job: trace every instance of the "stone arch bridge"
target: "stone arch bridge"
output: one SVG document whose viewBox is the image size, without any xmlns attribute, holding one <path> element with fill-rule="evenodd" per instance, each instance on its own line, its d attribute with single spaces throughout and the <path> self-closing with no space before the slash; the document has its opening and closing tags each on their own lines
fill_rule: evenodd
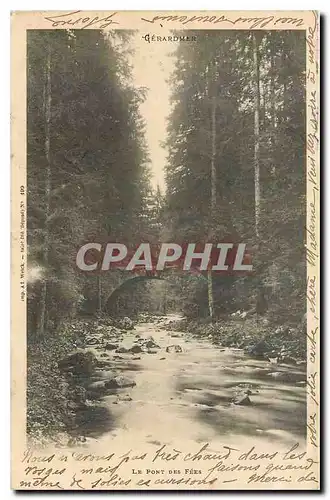
<svg viewBox="0 0 330 500">
<path fill-rule="evenodd" d="M 150 273 L 145 274 L 141 275 L 134 275 L 127 279 L 125 279 L 110 293 L 105 301 L 102 310 L 110 314 L 115 312 L 117 302 L 120 296 L 127 291 L 131 289 L 137 284 L 143 282 L 154 280 L 169 281 L 172 275 L 174 274 L 170 273 L 161 272 L 156 274 Z M 198 272 L 199 277 L 206 280 L 206 276 Z"/>
</svg>

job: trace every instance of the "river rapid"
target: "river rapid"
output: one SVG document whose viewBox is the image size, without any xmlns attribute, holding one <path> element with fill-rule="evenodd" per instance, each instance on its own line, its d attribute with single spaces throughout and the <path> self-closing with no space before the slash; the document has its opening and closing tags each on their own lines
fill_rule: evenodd
<svg viewBox="0 0 330 500">
<path fill-rule="evenodd" d="M 162 445 L 172 448 L 178 447 L 179 443 L 193 445 L 196 450 L 201 443 L 208 443 L 243 447 L 258 446 L 264 449 L 271 447 L 286 449 L 296 443 L 304 443 L 306 428 L 306 377 L 304 367 L 276 364 L 269 361 L 249 358 L 242 349 L 224 348 L 212 344 L 211 340 L 196 338 L 192 334 L 169 331 L 167 324 L 178 317 L 169 315 L 151 323 L 138 324 L 134 330 L 127 331 L 120 345 L 126 349 L 150 338 L 160 347 L 135 354 L 110 352 L 98 349 L 94 351 L 99 358 L 110 363 L 115 372 L 133 380 L 136 385 L 111 391 L 101 398 L 100 405 L 91 407 L 81 426 L 81 433 L 87 436 L 87 446 L 95 450 L 108 449 L 115 443 L 144 443 L 158 447 Z M 291 374 L 294 382 L 283 381 L 280 374 Z"/>
</svg>

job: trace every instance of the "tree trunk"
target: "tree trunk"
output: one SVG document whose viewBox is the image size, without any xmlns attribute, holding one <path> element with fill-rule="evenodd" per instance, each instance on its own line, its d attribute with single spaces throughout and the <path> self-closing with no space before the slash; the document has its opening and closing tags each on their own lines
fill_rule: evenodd
<svg viewBox="0 0 330 500">
<path fill-rule="evenodd" d="M 211 156 L 211 232 L 213 237 L 214 224 L 216 212 L 216 183 L 217 181 L 215 159 L 216 159 L 216 98 L 214 94 L 212 97 L 211 131 L 212 142 L 211 149 L 212 147 Z M 208 283 L 208 300 L 209 314 L 212 321 L 214 317 L 214 306 L 213 285 L 212 270 L 208 269 L 207 279 Z"/>
<path fill-rule="evenodd" d="M 254 137 L 255 141 L 254 148 L 254 167 L 255 201 L 255 232 L 258 250 L 260 253 L 260 205 L 261 201 L 260 188 L 260 68 L 259 45 L 258 33 L 253 33 L 253 52 L 254 74 Z M 259 276 L 258 283 L 256 310 L 257 314 L 263 314 L 267 309 L 267 301 L 265 295 L 262 278 L 263 277 Z"/>
<path fill-rule="evenodd" d="M 257 239 L 259 238 L 260 216 L 260 98 L 259 65 L 258 42 L 257 35 L 253 32 L 253 50 L 254 72 L 254 137 L 255 141 L 254 146 L 254 167 L 255 201 L 255 232 Z"/>
<path fill-rule="evenodd" d="M 217 180 L 216 171 L 215 161 L 216 157 L 216 98 L 214 95 L 212 98 L 212 144 L 211 167 L 211 204 L 212 226 L 213 226 L 214 219 L 216 212 L 216 184 Z"/>
<path fill-rule="evenodd" d="M 102 289 L 101 274 L 97 275 L 97 287 L 98 301 L 97 308 L 99 315 L 102 311 Z"/>
<path fill-rule="evenodd" d="M 167 315 L 167 289 L 166 282 L 165 280 L 163 287 L 163 314 Z"/>
<path fill-rule="evenodd" d="M 270 84 L 271 88 L 270 89 L 271 111 L 271 136 L 272 156 L 274 156 L 275 146 L 275 137 L 276 119 L 275 96 L 275 75 L 274 52 L 274 46 L 272 43 L 271 52 L 271 80 Z M 272 170 L 272 175 L 275 175 L 276 171 L 274 158 L 273 157 Z"/>
<path fill-rule="evenodd" d="M 47 282 L 49 243 L 49 223 L 50 205 L 51 183 L 51 169 L 50 146 L 51 120 L 51 106 L 52 102 L 51 89 L 51 50 L 49 44 L 48 46 L 45 73 L 44 98 L 45 131 L 45 145 L 44 143 L 46 161 L 45 178 L 45 215 L 44 238 L 43 263 L 46 274 L 42 282 L 41 289 L 38 328 L 38 337 L 43 339 L 47 325 L 46 311 L 47 297 Z"/>
<path fill-rule="evenodd" d="M 213 283 L 212 270 L 210 269 L 208 269 L 207 279 L 208 285 L 208 301 L 209 315 L 212 321 L 213 321 L 214 315 L 214 307 L 213 288 Z"/>
<path fill-rule="evenodd" d="M 263 132 L 266 128 L 266 109 L 267 103 L 266 105 L 267 99 L 267 90 L 266 85 L 261 85 L 260 88 L 260 115 L 259 124 L 260 132 Z"/>
</svg>

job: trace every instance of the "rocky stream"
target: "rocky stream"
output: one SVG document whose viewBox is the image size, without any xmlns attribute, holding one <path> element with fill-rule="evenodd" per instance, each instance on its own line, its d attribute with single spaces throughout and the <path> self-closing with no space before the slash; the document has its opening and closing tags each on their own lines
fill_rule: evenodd
<svg viewBox="0 0 330 500">
<path fill-rule="evenodd" d="M 263 443 L 267 445 L 270 441 L 284 446 L 304 440 L 306 428 L 306 367 L 304 363 L 291 364 L 249 355 L 242 349 L 214 345 L 211 339 L 202 339 L 186 332 L 171 331 L 169 324 L 178 318 L 173 315 L 153 318 L 152 322 L 125 325 L 126 330 L 119 330 L 105 324 L 98 326 L 94 332 L 87 335 L 85 348 L 70 355 L 60 363 L 61 368 L 78 381 L 84 397 L 76 421 L 76 436 L 83 436 L 84 446 L 107 448 L 113 440 L 143 442 L 158 445 L 162 442 L 174 446 L 178 441 L 196 443 L 220 441 L 224 443 L 244 442 Z"/>
</svg>

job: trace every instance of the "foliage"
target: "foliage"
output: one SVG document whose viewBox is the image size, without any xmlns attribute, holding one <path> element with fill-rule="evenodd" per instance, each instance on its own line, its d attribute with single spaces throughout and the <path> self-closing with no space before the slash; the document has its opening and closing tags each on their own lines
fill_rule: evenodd
<svg viewBox="0 0 330 500">
<path fill-rule="evenodd" d="M 82 339 L 74 330 L 63 327 L 56 337 L 49 336 L 41 343 L 30 343 L 28 347 L 27 397 L 27 430 L 29 437 L 39 444 L 43 442 L 43 438 L 51 438 L 60 433 L 66 432 L 74 427 L 77 393 L 78 389 L 76 385 L 68 380 L 58 368 L 58 361 L 69 351 L 82 344 Z"/>
<path fill-rule="evenodd" d="M 42 274 L 38 283 L 31 283 L 29 293 L 30 300 L 29 315 L 30 334 L 37 335 L 41 292 L 46 283 L 46 314 L 44 329 L 50 332 L 58 327 L 58 317 L 70 318 L 81 305 L 81 297 L 98 296 L 98 285 L 97 275 L 87 276 L 75 269 L 75 256 L 79 246 L 88 241 L 117 241 L 132 244 L 154 238 L 155 228 L 148 225 L 155 207 L 150 207 L 152 196 L 149 180 L 148 157 L 144 137 L 144 125 L 139 112 L 139 104 L 144 98 L 144 91 L 133 87 L 127 57 L 129 35 L 118 32 L 108 37 L 98 30 L 76 31 L 57 30 L 51 31 L 36 30 L 28 32 L 28 237 L 29 267 L 40 267 Z M 117 282 L 118 277 L 110 275 L 103 285 L 109 291 Z M 50 99 L 50 115 L 48 129 L 45 116 L 45 104 Z M 87 301 L 92 313 L 98 309 L 97 301 Z M 47 192 L 47 171 L 50 171 L 50 193 Z M 50 81 L 50 89 L 47 88 L 47 77 Z"/>
<path fill-rule="evenodd" d="M 169 152 L 166 170 L 167 187 L 165 217 L 169 240 L 190 241 L 210 241 L 211 228 L 213 241 L 245 242 L 252 251 L 255 274 L 244 279 L 227 279 L 213 277 L 214 297 L 217 315 L 224 311 L 229 298 L 229 309 L 250 308 L 257 301 L 258 290 L 264 293 L 264 310 L 270 309 L 272 315 L 298 319 L 305 313 L 305 272 L 304 225 L 306 205 L 305 186 L 305 42 L 303 32 L 257 32 L 259 57 L 260 121 L 258 142 L 260 149 L 260 183 L 261 193 L 259 238 L 255 233 L 255 193 L 254 150 L 256 139 L 254 125 L 254 103 L 255 82 L 253 70 L 253 33 L 243 31 L 203 31 L 203 36 L 198 32 L 198 44 L 180 44 L 176 54 L 176 65 L 172 80 L 172 112 L 169 118 L 167 146 Z M 211 211 L 211 174 L 212 132 L 211 109 L 215 102 L 216 109 L 215 125 L 216 147 L 216 216 Z M 195 292 L 185 296 L 186 310 L 193 310 L 202 305 L 207 315 L 206 287 L 201 297 L 201 287 L 196 283 Z"/>
</svg>

